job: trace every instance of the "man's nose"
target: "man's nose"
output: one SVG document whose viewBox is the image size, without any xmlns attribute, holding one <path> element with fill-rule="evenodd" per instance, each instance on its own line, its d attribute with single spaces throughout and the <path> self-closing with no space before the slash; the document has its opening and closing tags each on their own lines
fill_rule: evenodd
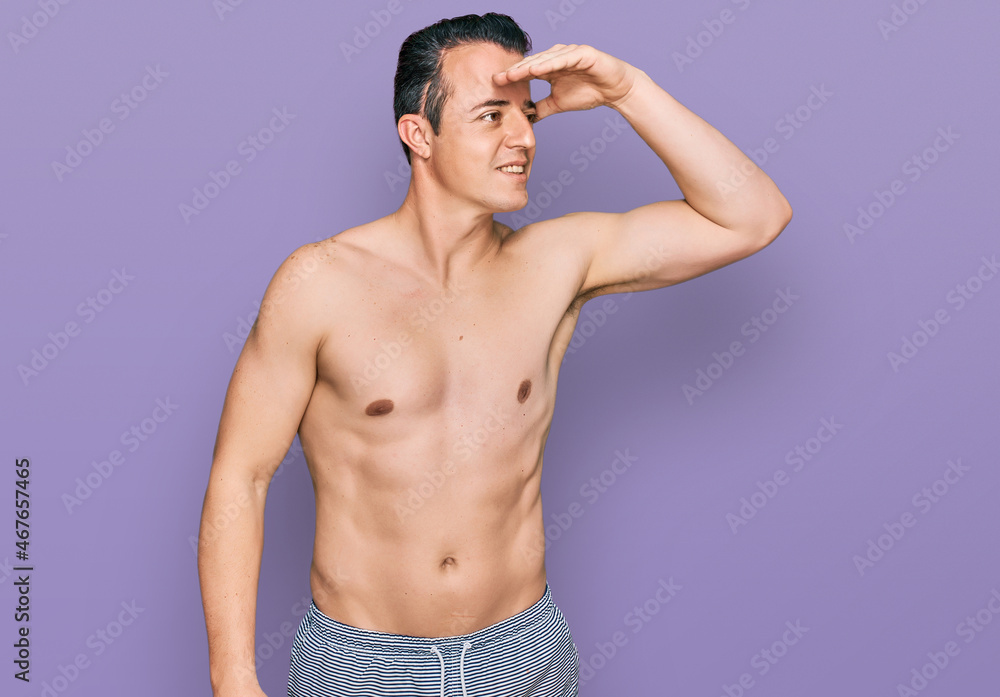
<svg viewBox="0 0 1000 697">
<path fill-rule="evenodd" d="M 511 147 L 519 147 L 527 149 L 532 149 L 535 145 L 535 141 L 533 133 L 533 126 L 527 115 L 521 114 L 514 117 L 512 121 L 508 122 L 513 124 L 508 134 L 508 145 Z"/>
</svg>

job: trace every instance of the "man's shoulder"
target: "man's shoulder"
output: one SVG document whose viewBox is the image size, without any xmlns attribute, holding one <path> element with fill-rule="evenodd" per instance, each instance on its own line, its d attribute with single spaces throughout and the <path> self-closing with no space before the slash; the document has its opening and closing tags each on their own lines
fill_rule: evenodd
<svg viewBox="0 0 1000 697">
<path fill-rule="evenodd" d="M 507 226 L 503 226 L 509 233 L 505 235 L 505 243 L 525 248 L 533 253 L 565 251 L 568 245 L 572 248 L 574 241 L 574 234 L 579 231 L 582 213 L 571 212 L 563 215 L 547 219 L 530 222 L 515 230 Z"/>
<path fill-rule="evenodd" d="M 302 244 L 292 250 L 277 267 L 264 293 L 255 326 L 262 324 L 277 326 L 279 331 L 296 332 L 315 341 L 321 341 L 336 305 L 353 275 L 350 271 L 353 267 L 348 259 L 356 254 L 348 237 L 341 239 L 342 232 L 328 238 Z"/>
<path fill-rule="evenodd" d="M 307 287 L 316 283 L 304 283 L 309 280 L 317 280 L 323 276 L 329 274 L 333 266 L 337 250 L 332 238 L 303 244 L 293 249 L 279 265 L 274 275 L 274 279 L 281 286 Z"/>
<path fill-rule="evenodd" d="M 372 236 L 372 227 L 377 221 L 346 229 L 327 238 L 303 244 L 293 249 L 280 264 L 275 277 L 286 277 L 290 280 L 298 278 L 301 282 L 307 279 L 315 279 L 313 286 L 319 285 L 318 281 L 335 282 L 339 276 L 342 280 L 348 269 L 357 264 L 368 247 L 367 242 Z"/>
<path fill-rule="evenodd" d="M 278 265 L 265 293 L 265 304 L 269 300 L 275 303 L 305 307 L 336 294 L 337 289 L 349 278 L 349 272 L 355 265 L 360 249 L 353 234 L 349 234 L 353 228 L 324 239 L 302 244 L 292 249 Z"/>
</svg>

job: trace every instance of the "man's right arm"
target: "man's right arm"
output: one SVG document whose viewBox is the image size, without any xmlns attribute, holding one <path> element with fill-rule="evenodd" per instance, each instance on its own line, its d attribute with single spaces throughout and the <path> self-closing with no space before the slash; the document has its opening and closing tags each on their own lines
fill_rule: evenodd
<svg viewBox="0 0 1000 697">
<path fill-rule="evenodd" d="M 243 697 L 263 695 L 256 676 L 254 649 L 256 602 L 263 543 L 265 497 L 272 477 L 291 444 L 316 383 L 316 356 L 322 341 L 324 308 L 328 301 L 321 290 L 329 270 L 318 243 L 301 246 L 281 264 L 268 286 L 259 311 L 235 367 L 225 396 L 201 519 L 198 550 L 198 568 L 207 629 L 211 683 L 215 697 Z"/>
</svg>

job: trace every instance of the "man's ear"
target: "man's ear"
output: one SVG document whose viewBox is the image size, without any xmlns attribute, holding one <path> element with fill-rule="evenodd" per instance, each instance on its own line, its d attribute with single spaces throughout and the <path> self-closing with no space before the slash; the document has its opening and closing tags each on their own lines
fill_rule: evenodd
<svg viewBox="0 0 1000 697">
<path fill-rule="evenodd" d="M 396 125 L 400 139 L 408 146 L 412 154 L 427 158 L 430 153 L 430 144 L 427 135 L 432 133 L 429 122 L 422 116 L 414 114 L 403 114 Z"/>
</svg>

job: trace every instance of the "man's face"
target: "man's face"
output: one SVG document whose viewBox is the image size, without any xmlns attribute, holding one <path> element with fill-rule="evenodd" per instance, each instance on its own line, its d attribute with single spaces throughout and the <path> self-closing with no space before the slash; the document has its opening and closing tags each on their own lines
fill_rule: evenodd
<svg viewBox="0 0 1000 697">
<path fill-rule="evenodd" d="M 429 132 L 432 144 L 430 165 L 441 186 L 464 201 L 495 212 L 519 210 L 529 203 L 526 184 L 535 149 L 532 123 L 536 109 L 530 98 L 529 81 L 497 86 L 492 79 L 493 74 L 503 71 L 523 59 L 517 52 L 509 52 L 494 44 L 476 43 L 457 47 L 445 53 L 443 71 L 453 87 L 453 95 L 446 101 L 438 137 Z M 498 168 L 511 162 L 524 163 L 524 173 L 519 175 L 504 173 Z M 483 104 L 490 100 L 504 100 L 507 104 Z"/>
</svg>

